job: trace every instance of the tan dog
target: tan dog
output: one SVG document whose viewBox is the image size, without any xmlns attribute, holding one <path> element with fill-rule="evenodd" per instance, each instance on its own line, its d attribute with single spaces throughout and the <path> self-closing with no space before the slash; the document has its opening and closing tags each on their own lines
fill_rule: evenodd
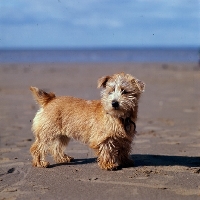
<svg viewBox="0 0 200 200">
<path fill-rule="evenodd" d="M 144 91 L 145 84 L 128 74 L 120 73 L 112 76 L 107 76 L 103 77 L 98 80 L 98 88 L 103 86 L 102 96 L 101 100 L 95 100 L 89 101 L 72 97 L 65 96 L 57 97 L 52 93 L 47 93 L 35 87 L 30 88 L 36 100 L 41 107 L 34 118 L 32 128 L 36 139 L 30 150 L 33 157 L 33 166 L 42 167 L 46 167 L 50 164 L 45 160 L 45 156 L 49 151 L 57 163 L 70 162 L 73 158 L 64 153 L 64 149 L 71 138 L 73 138 L 87 144 L 93 149 L 94 149 L 98 157 L 98 164 L 102 169 L 113 170 L 120 166 L 127 166 L 132 165 L 132 161 L 129 156 L 131 149 L 131 145 L 135 132 L 135 124 L 137 117 L 139 95 Z"/>
</svg>

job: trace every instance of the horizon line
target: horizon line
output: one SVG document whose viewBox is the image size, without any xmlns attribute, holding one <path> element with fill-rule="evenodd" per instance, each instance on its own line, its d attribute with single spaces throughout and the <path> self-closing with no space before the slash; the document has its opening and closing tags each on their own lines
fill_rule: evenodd
<svg viewBox="0 0 200 200">
<path fill-rule="evenodd" d="M 17 50 L 26 51 L 36 50 L 40 51 L 51 50 L 73 50 L 89 50 L 87 51 L 94 50 L 132 50 L 138 49 L 137 50 L 147 49 L 145 50 L 152 49 L 166 49 L 164 50 L 168 49 L 173 50 L 171 49 L 177 50 L 182 49 L 196 49 L 200 50 L 200 45 L 195 46 L 191 45 L 192 46 L 187 45 L 189 46 L 106 46 L 102 47 L 104 46 L 83 47 L 11 47 L 1 48 L 0 46 L 0 51 L 13 51 Z"/>
</svg>

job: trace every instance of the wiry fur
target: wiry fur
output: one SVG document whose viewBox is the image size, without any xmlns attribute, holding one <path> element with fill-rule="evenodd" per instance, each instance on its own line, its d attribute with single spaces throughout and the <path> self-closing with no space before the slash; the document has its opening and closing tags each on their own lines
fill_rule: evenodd
<svg viewBox="0 0 200 200">
<path fill-rule="evenodd" d="M 52 93 L 47 93 L 34 87 L 30 88 L 36 100 L 41 107 L 34 118 L 32 128 L 36 139 L 30 150 L 33 157 L 33 166 L 42 167 L 46 167 L 50 164 L 45 160 L 45 156 L 47 153 L 51 153 L 56 163 L 69 162 L 74 159 L 63 152 L 71 137 L 89 145 L 93 149 L 94 149 L 98 157 L 97 162 L 102 169 L 112 170 L 120 166 L 129 166 L 132 162 L 129 157 L 131 149 L 131 145 L 135 132 L 134 128 L 132 124 L 127 125 L 123 123 L 124 119 L 129 118 L 134 122 L 137 120 L 138 102 L 140 95 L 144 90 L 144 83 L 140 81 L 128 74 L 121 73 L 108 76 L 103 77 L 98 80 L 98 87 L 103 87 L 101 100 L 95 100 L 89 101 L 67 96 L 57 97 Z M 113 108 L 112 104 L 113 100 L 118 102 L 119 104 L 118 108 Z"/>
</svg>

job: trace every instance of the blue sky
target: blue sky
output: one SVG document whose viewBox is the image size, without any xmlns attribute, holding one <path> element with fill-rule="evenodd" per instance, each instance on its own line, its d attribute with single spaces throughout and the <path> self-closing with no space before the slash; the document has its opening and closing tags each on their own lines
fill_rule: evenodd
<svg viewBox="0 0 200 200">
<path fill-rule="evenodd" d="M 200 0 L 31 0 L 0 0 L 0 48 L 66 48 L 121 47 L 184 47 L 193 46 L 200 47 Z"/>
</svg>

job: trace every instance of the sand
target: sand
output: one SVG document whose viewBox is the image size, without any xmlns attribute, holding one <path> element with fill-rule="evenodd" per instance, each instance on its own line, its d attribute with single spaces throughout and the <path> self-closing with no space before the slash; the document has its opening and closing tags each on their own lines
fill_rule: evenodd
<svg viewBox="0 0 200 200">
<path fill-rule="evenodd" d="M 0 199 L 18 199 L 22 200 L 51 199 L 61 200 L 66 199 L 81 199 L 85 200 L 96 199 L 143 199 L 183 199 L 200 199 L 200 73 L 197 64 L 144 64 L 128 63 L 108 64 L 104 63 L 94 64 L 90 63 L 70 64 L 54 64 L 0 64 L 0 190 Z M 100 90 L 96 88 L 97 84 L 97 79 L 103 75 L 108 75 L 119 71 L 124 71 L 133 75 L 146 83 L 146 90 L 141 99 L 137 124 L 137 135 L 134 141 L 131 156 L 135 162 L 135 166 L 117 171 L 104 171 L 99 168 L 92 150 L 78 142 L 72 140 L 67 148 L 68 154 L 75 157 L 75 161 L 69 164 L 55 165 L 49 157 L 52 164 L 50 168 L 32 168 L 29 149 L 34 139 L 31 129 L 31 122 L 38 108 L 33 99 L 29 90 L 29 86 L 36 86 L 45 90 L 54 92 L 58 95 L 70 95 L 87 99 L 98 99 L 100 95 Z"/>
</svg>

